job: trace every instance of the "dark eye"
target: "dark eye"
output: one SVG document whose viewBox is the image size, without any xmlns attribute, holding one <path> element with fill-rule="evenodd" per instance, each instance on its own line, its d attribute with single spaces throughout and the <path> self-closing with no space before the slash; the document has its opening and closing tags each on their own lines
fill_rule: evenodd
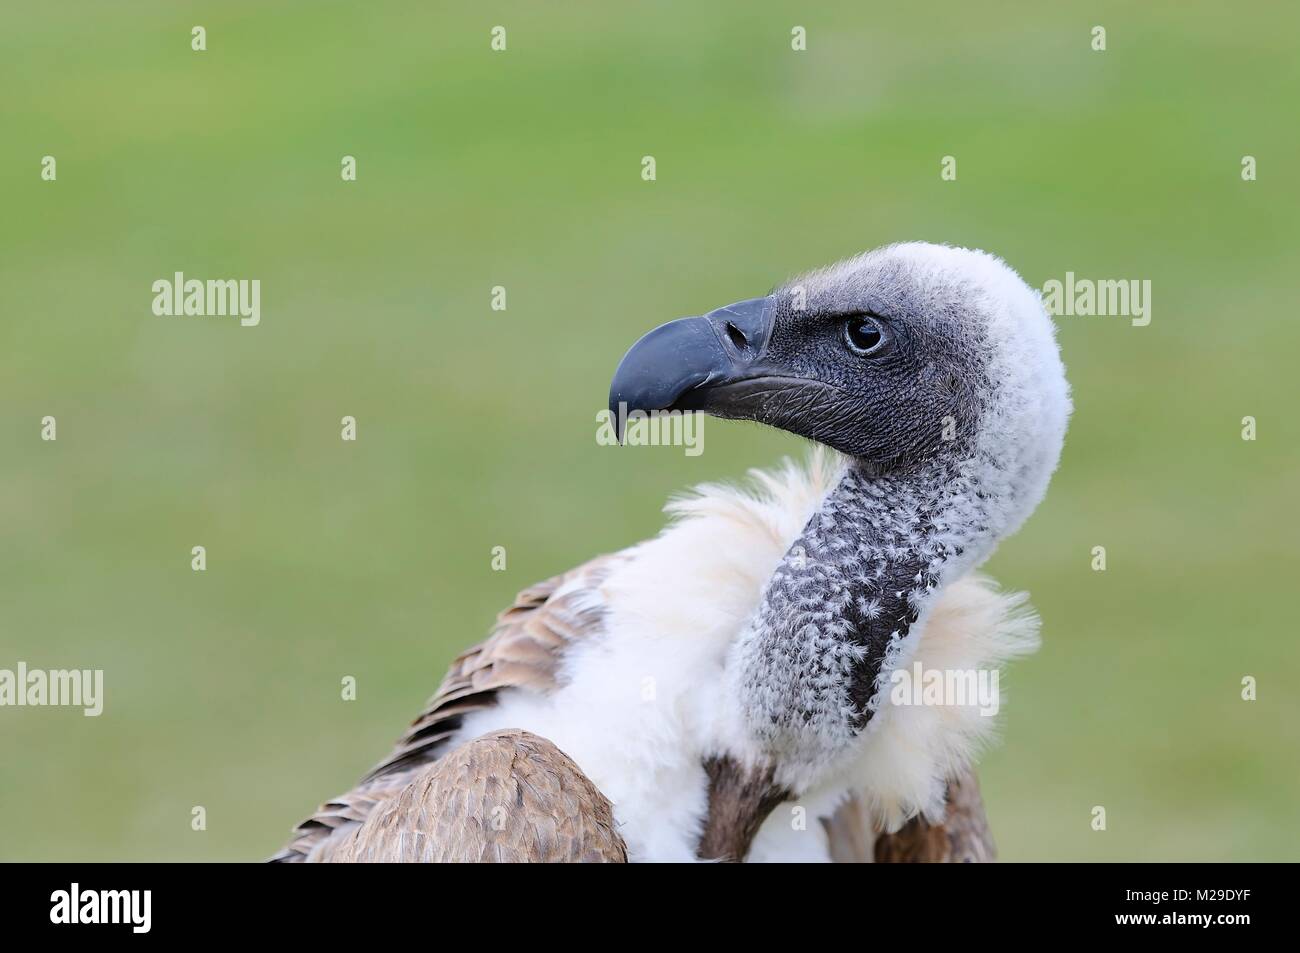
<svg viewBox="0 0 1300 953">
<path fill-rule="evenodd" d="M 879 348 L 884 339 L 883 329 L 876 319 L 866 315 L 857 315 L 848 319 L 845 326 L 844 336 L 846 345 L 851 351 L 860 356 L 867 356 Z"/>
</svg>

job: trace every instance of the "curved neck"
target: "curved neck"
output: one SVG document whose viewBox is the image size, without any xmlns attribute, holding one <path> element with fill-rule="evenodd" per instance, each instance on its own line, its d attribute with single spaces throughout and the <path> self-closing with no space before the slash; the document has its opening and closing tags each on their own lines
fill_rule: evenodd
<svg viewBox="0 0 1300 953">
<path fill-rule="evenodd" d="M 851 461 L 836 486 L 828 493 L 765 586 L 760 605 L 737 649 L 747 723 L 766 753 L 785 759 L 807 759 L 844 745 L 864 729 L 879 705 L 880 687 L 890 670 L 907 660 L 917 622 L 934 592 L 948 579 L 989 555 L 996 541 L 995 527 L 977 487 L 955 467 L 933 464 L 904 475 L 874 476 Z"/>
</svg>

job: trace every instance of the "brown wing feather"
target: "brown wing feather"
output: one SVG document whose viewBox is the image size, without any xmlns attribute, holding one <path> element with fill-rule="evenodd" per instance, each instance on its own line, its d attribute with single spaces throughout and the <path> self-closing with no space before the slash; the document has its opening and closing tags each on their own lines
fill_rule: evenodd
<svg viewBox="0 0 1300 953">
<path fill-rule="evenodd" d="M 598 558 L 520 592 L 512 605 L 500 613 L 489 637 L 454 660 L 440 686 L 388 756 L 372 769 L 353 790 L 326 803 L 295 829 L 292 841 L 270 860 L 278 863 L 323 859 L 343 836 L 366 820 L 375 807 L 399 795 L 422 769 L 445 753 L 447 741 L 457 732 L 466 714 L 495 705 L 497 692 L 507 687 L 547 694 L 555 689 L 564 648 L 570 642 L 598 632 L 605 612 L 597 591 L 601 582 L 625 555 L 615 554 Z"/>
<path fill-rule="evenodd" d="M 418 771 L 401 792 L 378 805 L 363 823 L 344 832 L 331 847 L 331 862 L 627 862 L 626 847 L 616 828 L 612 806 L 569 757 L 548 740 L 516 728 L 487 734 L 459 746 Z"/>
</svg>

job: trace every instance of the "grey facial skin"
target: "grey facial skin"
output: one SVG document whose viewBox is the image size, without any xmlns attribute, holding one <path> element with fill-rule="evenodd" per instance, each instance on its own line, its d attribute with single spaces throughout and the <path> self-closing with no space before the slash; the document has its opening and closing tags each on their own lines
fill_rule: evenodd
<svg viewBox="0 0 1300 953">
<path fill-rule="evenodd" d="M 795 294 L 785 290 L 716 310 L 702 317 L 682 319 L 657 328 L 634 345 L 620 365 L 611 388 L 611 410 L 623 403 L 631 409 L 703 410 L 723 418 L 753 420 L 801 435 L 847 454 L 879 474 L 923 461 L 940 450 L 946 421 L 970 420 L 976 411 L 982 376 L 982 342 L 960 321 L 945 322 L 942 313 L 918 322 L 913 315 L 925 302 L 912 299 L 905 282 L 865 295 L 830 295 L 803 310 L 794 309 Z M 856 354 L 845 339 L 853 322 L 868 322 L 882 337 L 869 354 Z M 937 334 L 936 323 L 950 325 Z"/>
</svg>

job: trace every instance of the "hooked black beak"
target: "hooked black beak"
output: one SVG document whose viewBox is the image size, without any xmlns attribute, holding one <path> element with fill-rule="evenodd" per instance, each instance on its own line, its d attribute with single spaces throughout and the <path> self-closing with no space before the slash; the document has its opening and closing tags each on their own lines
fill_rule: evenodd
<svg viewBox="0 0 1300 953">
<path fill-rule="evenodd" d="M 667 410 L 704 410 L 719 416 L 730 416 L 726 388 L 760 376 L 773 320 L 773 298 L 765 297 L 738 302 L 701 316 L 675 320 L 652 330 L 635 343 L 620 362 L 610 386 L 609 407 L 621 443 L 629 413 Z"/>
</svg>

